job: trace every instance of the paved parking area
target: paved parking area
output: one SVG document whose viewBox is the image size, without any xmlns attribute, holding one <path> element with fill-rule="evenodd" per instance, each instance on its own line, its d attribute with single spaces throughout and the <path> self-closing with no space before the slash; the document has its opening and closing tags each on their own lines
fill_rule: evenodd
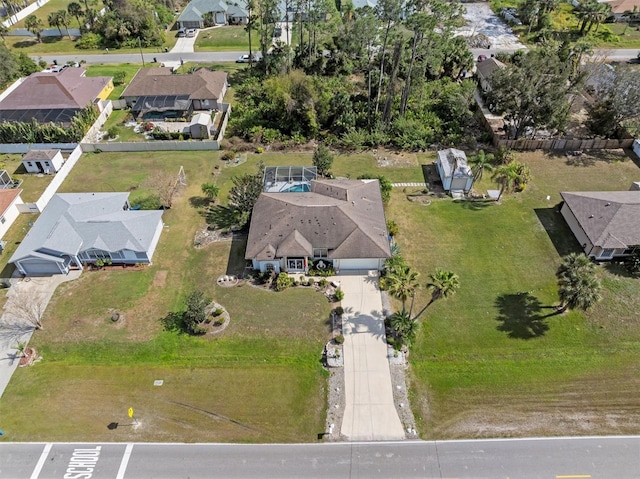
<svg viewBox="0 0 640 479">
<path fill-rule="evenodd" d="M 345 311 L 343 318 L 343 332 L 345 339 L 343 347 L 345 386 L 345 409 L 340 433 L 351 441 L 394 440 L 405 440 L 405 434 L 394 404 L 390 372 L 387 354 L 381 296 L 378 287 L 378 277 L 366 275 L 336 276 L 345 295 L 342 304 Z"/>
</svg>

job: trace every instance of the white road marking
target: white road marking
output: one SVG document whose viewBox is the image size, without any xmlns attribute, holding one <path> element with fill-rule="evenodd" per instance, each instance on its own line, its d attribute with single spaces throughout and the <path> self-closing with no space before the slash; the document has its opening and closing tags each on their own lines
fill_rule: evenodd
<svg viewBox="0 0 640 479">
<path fill-rule="evenodd" d="M 124 479 L 124 477 L 130 456 L 132 452 L 133 447 L 134 443 L 128 443 L 125 450 L 121 463 L 120 467 L 117 474 L 116 479 Z"/>
<path fill-rule="evenodd" d="M 49 443 L 45 445 L 45 446 L 37 464 L 36 465 L 33 471 L 30 479 L 38 479 L 40 473 L 49 454 L 52 448 L 53 443 Z"/>
</svg>

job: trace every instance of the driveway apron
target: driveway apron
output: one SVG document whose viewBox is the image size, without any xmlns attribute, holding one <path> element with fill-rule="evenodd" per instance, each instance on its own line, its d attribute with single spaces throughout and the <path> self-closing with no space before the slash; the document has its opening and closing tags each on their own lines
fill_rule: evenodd
<svg viewBox="0 0 640 479">
<path fill-rule="evenodd" d="M 359 275 L 342 275 L 335 278 L 345 294 L 342 303 L 345 312 L 343 316 L 343 333 L 345 340 L 343 347 L 345 386 L 345 409 L 340 433 L 351 441 L 400 440 L 405 438 L 403 428 L 394 405 L 390 371 L 387 355 L 382 305 L 377 276 Z"/>
</svg>

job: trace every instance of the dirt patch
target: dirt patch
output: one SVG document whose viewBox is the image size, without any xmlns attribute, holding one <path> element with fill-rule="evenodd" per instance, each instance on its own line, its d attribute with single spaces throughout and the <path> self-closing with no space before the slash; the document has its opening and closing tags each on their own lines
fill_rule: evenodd
<svg viewBox="0 0 640 479">
<path fill-rule="evenodd" d="M 390 150 L 382 149 L 374 149 L 372 152 L 376 160 L 377 166 L 382 168 L 389 167 L 406 167 L 415 166 L 415 160 L 408 156 L 406 156 L 402 153 L 396 153 Z"/>
<path fill-rule="evenodd" d="M 234 234 L 231 232 L 224 232 L 220 230 L 212 230 L 207 226 L 206 226 L 197 230 L 194 237 L 194 248 L 201 248 L 205 247 L 210 244 L 215 242 L 228 241 L 232 241 L 234 238 Z"/>
<path fill-rule="evenodd" d="M 165 286 L 168 273 L 168 271 L 166 270 L 160 270 L 156 272 L 156 273 L 153 280 L 153 287 L 156 288 L 160 288 Z"/>
</svg>

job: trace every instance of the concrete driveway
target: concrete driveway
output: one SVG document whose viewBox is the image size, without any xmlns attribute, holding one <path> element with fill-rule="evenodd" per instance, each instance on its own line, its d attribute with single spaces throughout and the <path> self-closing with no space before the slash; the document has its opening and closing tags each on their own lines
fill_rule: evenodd
<svg viewBox="0 0 640 479">
<path fill-rule="evenodd" d="M 0 395 L 1 397 L 19 363 L 18 353 L 16 349 L 18 342 L 28 342 L 33 332 L 33 326 L 24 318 L 25 312 L 13 311 L 12 305 L 18 305 L 17 309 L 32 308 L 45 308 L 49 302 L 58 285 L 64 282 L 76 279 L 80 276 L 81 271 L 75 270 L 66 275 L 59 274 L 47 277 L 32 277 L 24 279 L 12 278 L 12 285 L 7 294 L 7 301 L 4 312 L 0 318 Z"/>
<path fill-rule="evenodd" d="M 336 278 L 345 294 L 342 304 L 345 311 L 343 318 L 343 333 L 345 340 L 343 347 L 345 386 L 345 409 L 340 433 L 351 441 L 400 440 L 406 437 L 394 404 L 390 372 L 387 356 L 387 346 L 385 338 L 381 296 L 378 287 L 378 277 L 365 275 L 341 275 Z"/>
</svg>

